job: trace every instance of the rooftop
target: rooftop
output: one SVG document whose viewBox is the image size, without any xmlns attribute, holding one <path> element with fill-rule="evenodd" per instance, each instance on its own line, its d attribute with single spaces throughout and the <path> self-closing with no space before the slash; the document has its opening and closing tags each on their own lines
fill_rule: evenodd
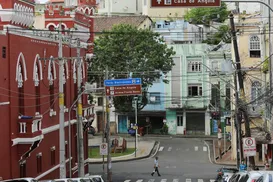
<svg viewBox="0 0 273 182">
<path fill-rule="evenodd" d="M 141 23 L 143 23 L 147 18 L 151 19 L 147 16 L 114 16 L 108 17 L 102 16 L 104 17 L 98 16 L 96 17 L 94 17 L 94 31 L 96 32 L 100 32 L 104 30 L 109 30 L 114 26 L 112 25 L 121 24 L 128 24 L 133 25 L 137 27 L 141 25 Z"/>
</svg>

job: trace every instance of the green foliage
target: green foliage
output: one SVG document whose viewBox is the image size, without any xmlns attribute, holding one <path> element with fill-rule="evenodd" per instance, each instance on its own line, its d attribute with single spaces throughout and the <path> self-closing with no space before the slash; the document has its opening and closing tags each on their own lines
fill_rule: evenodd
<svg viewBox="0 0 273 182">
<path fill-rule="evenodd" d="M 201 8 L 193 8 L 189 11 L 187 12 L 185 16 L 185 20 L 190 21 L 190 19 L 193 24 L 200 24 L 209 25 L 209 23 L 210 21 L 221 22 L 221 23 L 225 21 L 228 18 L 229 12 L 227 9 L 227 7 L 226 3 L 222 2 L 220 7 L 216 7 L 206 8 L 207 7 Z"/>
<path fill-rule="evenodd" d="M 175 53 L 172 48 L 168 48 L 159 34 L 146 29 L 139 29 L 131 25 L 124 24 L 114 25 L 110 31 L 104 31 L 102 35 L 97 39 L 95 41 L 94 51 L 95 57 L 92 61 L 92 65 L 90 69 L 89 80 L 91 82 L 98 82 L 98 80 L 103 79 L 103 77 L 106 67 L 108 67 L 108 77 L 113 79 L 128 78 L 130 72 L 133 78 L 142 78 L 142 87 L 145 89 L 141 98 L 141 103 L 138 104 L 138 110 L 142 109 L 148 102 L 146 95 L 147 95 L 145 90 L 152 85 L 154 81 L 162 77 L 162 73 L 165 74 L 171 70 L 174 64 L 172 58 Z M 114 103 L 116 111 L 129 112 L 134 110 L 132 107 L 132 102 L 133 96 L 125 96 L 123 97 L 114 97 Z M 162 80 L 167 84 L 168 80 Z"/>
<path fill-rule="evenodd" d="M 231 38 L 229 37 L 227 37 L 227 35 L 229 31 L 229 26 L 227 25 L 222 25 L 218 28 L 218 32 L 214 33 L 211 35 L 207 35 L 207 40 L 204 40 L 203 43 L 211 44 L 213 45 L 217 45 L 222 40 L 227 43 L 231 43 Z"/>
</svg>

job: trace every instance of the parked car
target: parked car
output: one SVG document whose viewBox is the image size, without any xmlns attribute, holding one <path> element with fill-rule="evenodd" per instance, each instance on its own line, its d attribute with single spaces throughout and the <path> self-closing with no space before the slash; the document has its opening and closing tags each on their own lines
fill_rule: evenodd
<svg viewBox="0 0 273 182">
<path fill-rule="evenodd" d="M 258 178 L 264 174 L 264 172 L 262 171 L 241 171 L 243 172 L 238 172 L 232 175 L 232 177 L 227 181 L 230 182 L 255 182 Z"/>
<path fill-rule="evenodd" d="M 273 182 L 273 171 L 264 171 L 263 170 L 264 174 L 258 178 L 255 182 Z"/>
<path fill-rule="evenodd" d="M 55 182 L 79 182 L 76 180 L 71 179 L 73 178 L 64 178 L 62 179 L 54 179 Z"/>
<path fill-rule="evenodd" d="M 95 182 L 104 182 L 103 177 L 102 179 L 101 175 L 88 175 L 90 174 L 87 175 L 85 176 L 90 178 Z"/>
<path fill-rule="evenodd" d="M 39 181 L 33 178 L 17 178 L 13 179 L 3 180 L 5 182 L 37 182 Z"/>
</svg>

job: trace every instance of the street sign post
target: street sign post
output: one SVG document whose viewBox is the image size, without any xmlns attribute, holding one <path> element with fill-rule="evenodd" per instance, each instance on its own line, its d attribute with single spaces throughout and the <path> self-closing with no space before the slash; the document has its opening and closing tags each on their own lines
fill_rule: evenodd
<svg viewBox="0 0 273 182">
<path fill-rule="evenodd" d="M 127 85 L 125 86 L 113 86 L 111 87 L 107 86 L 105 87 L 106 91 L 106 95 L 109 96 L 120 96 L 137 95 L 141 95 L 142 93 L 141 85 Z"/>
<path fill-rule="evenodd" d="M 204 7 L 217 7 L 221 5 L 221 0 L 151 0 L 151 6 L 152 8 L 161 7 L 161 8 L 164 7 L 164 8 L 169 7 Z"/>
<path fill-rule="evenodd" d="M 243 146 L 244 156 L 247 157 L 252 156 L 256 156 L 256 143 L 255 138 L 249 137 L 245 137 L 247 138 L 243 138 Z"/>
<path fill-rule="evenodd" d="M 104 80 L 104 86 L 118 86 L 133 85 L 141 85 L 141 78 L 130 78 L 128 79 L 118 79 L 108 80 Z"/>
<path fill-rule="evenodd" d="M 108 153 L 108 147 L 107 143 L 103 143 L 101 144 L 100 145 L 100 155 L 107 155 Z"/>
<path fill-rule="evenodd" d="M 142 93 L 142 86 L 141 79 L 139 78 L 130 78 L 128 79 L 122 79 L 106 80 L 104 81 L 105 89 L 106 96 L 122 96 L 137 95 L 141 95 Z"/>
</svg>

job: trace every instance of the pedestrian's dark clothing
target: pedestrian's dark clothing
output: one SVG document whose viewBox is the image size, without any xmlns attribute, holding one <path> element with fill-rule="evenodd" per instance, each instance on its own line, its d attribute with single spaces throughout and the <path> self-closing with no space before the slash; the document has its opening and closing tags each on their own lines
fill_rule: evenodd
<svg viewBox="0 0 273 182">
<path fill-rule="evenodd" d="M 154 164 L 154 171 L 150 174 L 153 176 L 156 171 L 159 177 L 160 176 L 161 176 L 158 169 L 159 167 L 158 161 L 159 160 L 155 159 Z"/>
</svg>

